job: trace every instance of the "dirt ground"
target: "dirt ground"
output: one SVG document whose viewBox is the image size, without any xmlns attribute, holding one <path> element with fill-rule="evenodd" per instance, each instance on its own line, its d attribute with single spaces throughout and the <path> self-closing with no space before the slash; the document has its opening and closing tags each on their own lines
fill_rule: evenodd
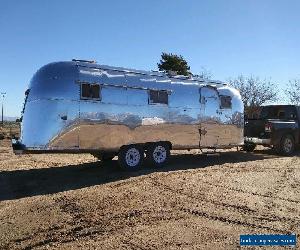
<svg viewBox="0 0 300 250">
<path fill-rule="evenodd" d="M 263 149 L 250 153 L 232 151 L 224 152 L 219 156 L 200 155 L 198 151 L 174 152 L 166 168 L 160 169 L 145 168 L 134 173 L 124 172 L 118 169 L 116 157 L 111 163 L 101 163 L 90 155 L 29 155 L 15 156 L 12 151 L 9 140 L 1 140 L 0 145 L 0 249 L 239 249 L 239 234 L 281 234 L 300 233 L 300 155 L 289 157 L 275 156 L 271 150 Z"/>
</svg>

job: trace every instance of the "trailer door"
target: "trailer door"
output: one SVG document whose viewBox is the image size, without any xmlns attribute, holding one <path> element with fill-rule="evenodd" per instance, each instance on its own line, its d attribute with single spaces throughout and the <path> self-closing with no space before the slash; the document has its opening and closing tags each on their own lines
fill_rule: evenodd
<svg viewBox="0 0 300 250">
<path fill-rule="evenodd" d="M 221 132 L 222 134 L 220 123 L 218 111 L 219 109 L 219 96 L 217 90 L 213 87 L 210 86 L 200 87 L 200 122 L 199 126 L 200 142 L 200 148 L 213 148 L 217 147 Z"/>
</svg>

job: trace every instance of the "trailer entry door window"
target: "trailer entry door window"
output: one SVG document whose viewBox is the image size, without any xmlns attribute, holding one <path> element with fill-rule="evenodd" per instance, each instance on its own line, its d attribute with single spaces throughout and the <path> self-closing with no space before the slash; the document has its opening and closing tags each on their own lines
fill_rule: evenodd
<svg viewBox="0 0 300 250">
<path fill-rule="evenodd" d="M 82 83 L 81 86 L 81 99 L 89 99 L 100 100 L 100 85 L 98 84 L 94 84 Z"/>
<path fill-rule="evenodd" d="M 151 90 L 149 92 L 149 104 L 168 104 L 168 95 L 167 91 Z"/>
<path fill-rule="evenodd" d="M 232 107 L 232 100 L 231 96 L 220 96 L 221 103 L 221 107 L 219 108 L 224 109 L 231 109 Z"/>
</svg>

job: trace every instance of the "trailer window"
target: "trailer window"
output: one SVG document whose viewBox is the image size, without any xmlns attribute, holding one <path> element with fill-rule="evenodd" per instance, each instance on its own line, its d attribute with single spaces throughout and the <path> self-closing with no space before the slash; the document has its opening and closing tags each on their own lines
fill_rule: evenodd
<svg viewBox="0 0 300 250">
<path fill-rule="evenodd" d="M 167 91 L 150 90 L 149 93 L 149 104 L 168 104 L 168 95 Z"/>
<path fill-rule="evenodd" d="M 232 100 L 231 96 L 220 96 L 221 105 L 221 109 L 230 109 L 232 106 Z"/>
<path fill-rule="evenodd" d="M 81 99 L 93 99 L 100 100 L 100 85 L 98 84 L 94 84 L 82 83 L 81 86 Z"/>
</svg>

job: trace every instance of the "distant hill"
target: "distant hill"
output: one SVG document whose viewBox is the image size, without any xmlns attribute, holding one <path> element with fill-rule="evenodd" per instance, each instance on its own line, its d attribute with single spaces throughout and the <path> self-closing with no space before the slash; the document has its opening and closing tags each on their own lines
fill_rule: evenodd
<svg viewBox="0 0 300 250">
<path fill-rule="evenodd" d="M 20 118 L 18 117 L 5 116 L 3 117 L 4 121 L 16 121 L 17 118 Z M 1 115 L 0 113 L 0 115 L 0 122 L 2 118 Z"/>
</svg>

